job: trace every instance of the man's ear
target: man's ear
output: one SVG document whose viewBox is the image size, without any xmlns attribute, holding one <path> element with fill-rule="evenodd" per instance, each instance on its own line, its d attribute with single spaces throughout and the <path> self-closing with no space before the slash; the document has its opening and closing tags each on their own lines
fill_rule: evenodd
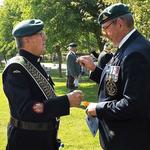
<svg viewBox="0 0 150 150">
<path fill-rule="evenodd" d="M 117 18 L 118 23 L 119 27 L 121 27 L 122 28 L 125 24 L 124 20 L 120 18 Z"/>
</svg>

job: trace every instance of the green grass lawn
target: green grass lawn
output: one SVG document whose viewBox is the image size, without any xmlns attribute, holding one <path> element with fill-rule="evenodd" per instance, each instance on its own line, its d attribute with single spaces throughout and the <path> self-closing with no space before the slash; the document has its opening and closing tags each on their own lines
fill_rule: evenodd
<svg viewBox="0 0 150 150">
<path fill-rule="evenodd" d="M 98 134 L 94 139 L 92 136 L 86 124 L 85 119 L 85 110 L 77 108 L 71 108 L 71 114 L 68 116 L 61 117 L 61 121 L 59 131 L 59 136 L 65 145 L 66 146 L 62 149 L 65 150 L 102 150 L 99 145 Z M 1 79 L 0 80 L 0 150 L 5 150 L 6 141 L 7 123 L 9 119 L 9 113 L 8 104 L 3 92 L 2 87 Z M 89 80 L 87 76 L 86 76 L 82 78 L 79 89 L 80 89 L 84 92 L 85 96 L 85 100 L 92 101 L 94 101 L 93 102 L 97 100 L 97 85 Z M 67 91 L 65 84 L 66 84 L 65 76 L 63 73 L 63 78 L 59 78 L 56 72 L 57 71 L 52 71 L 52 77 L 55 83 L 56 94 L 58 95 L 62 95 L 68 92 Z M 0 78 L 2 77 L 0 73 Z"/>
</svg>

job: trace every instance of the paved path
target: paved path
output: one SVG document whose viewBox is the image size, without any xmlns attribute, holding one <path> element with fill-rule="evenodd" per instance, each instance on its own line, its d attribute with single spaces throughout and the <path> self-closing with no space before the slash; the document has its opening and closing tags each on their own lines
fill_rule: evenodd
<svg viewBox="0 0 150 150">
<path fill-rule="evenodd" d="M 51 69 L 58 69 L 59 68 L 59 64 L 49 63 L 42 63 L 41 63 L 43 67 L 44 65 L 44 68 Z M 62 64 L 62 69 L 66 69 L 66 64 Z"/>
</svg>

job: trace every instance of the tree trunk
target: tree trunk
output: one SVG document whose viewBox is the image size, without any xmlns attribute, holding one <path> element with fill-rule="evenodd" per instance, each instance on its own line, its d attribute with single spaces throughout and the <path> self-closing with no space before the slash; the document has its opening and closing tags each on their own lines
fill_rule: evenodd
<svg viewBox="0 0 150 150">
<path fill-rule="evenodd" d="M 59 77 L 62 77 L 62 64 L 61 66 L 62 62 L 62 54 L 60 48 L 60 46 L 58 45 L 56 45 L 56 50 L 58 57 L 59 69 L 58 67 L 59 71 Z"/>
</svg>

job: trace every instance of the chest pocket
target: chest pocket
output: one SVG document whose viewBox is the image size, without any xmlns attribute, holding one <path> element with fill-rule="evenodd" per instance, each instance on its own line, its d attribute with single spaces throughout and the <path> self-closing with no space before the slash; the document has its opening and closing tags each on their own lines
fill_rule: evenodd
<svg viewBox="0 0 150 150">
<path fill-rule="evenodd" d="M 118 90 L 118 81 L 120 69 L 120 66 L 117 66 L 109 65 L 108 64 L 106 73 L 105 78 L 105 89 L 106 93 L 110 96 L 115 96 L 117 94 Z"/>
</svg>

